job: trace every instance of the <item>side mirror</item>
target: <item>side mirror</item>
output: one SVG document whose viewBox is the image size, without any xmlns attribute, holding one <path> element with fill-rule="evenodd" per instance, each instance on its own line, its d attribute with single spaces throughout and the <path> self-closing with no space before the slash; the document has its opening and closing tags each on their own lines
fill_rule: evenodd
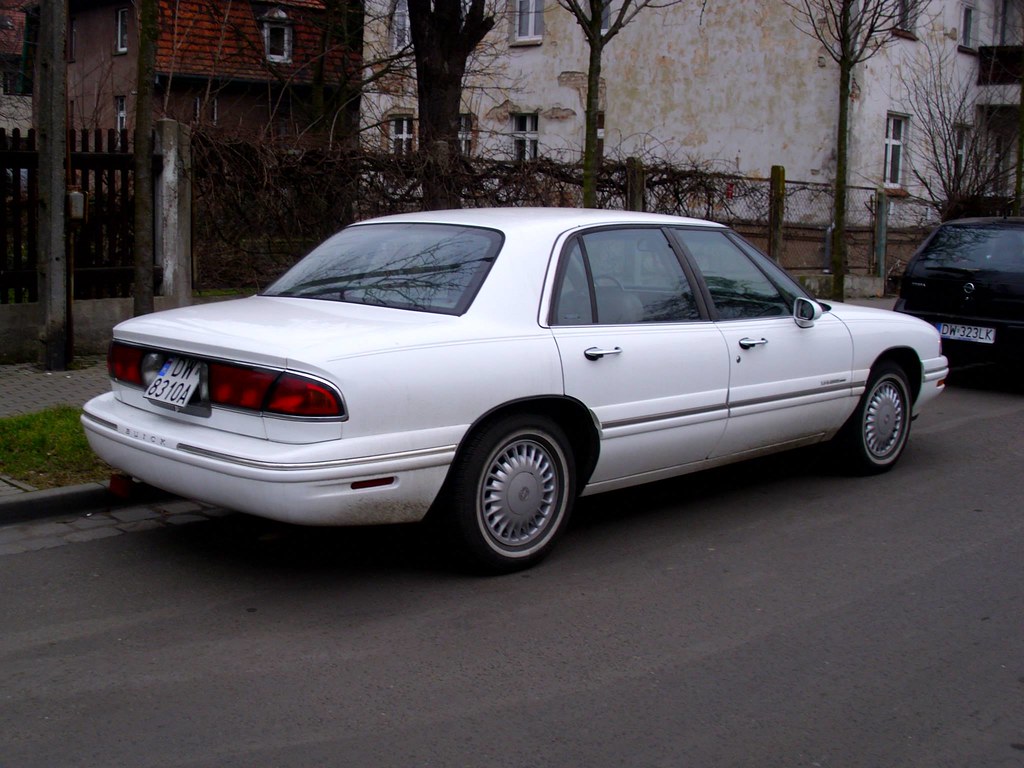
<svg viewBox="0 0 1024 768">
<path fill-rule="evenodd" d="M 813 327 L 815 323 L 823 314 L 823 310 L 822 305 L 815 301 L 801 297 L 797 297 L 794 303 L 793 317 L 796 324 L 802 328 L 808 328 Z"/>
</svg>

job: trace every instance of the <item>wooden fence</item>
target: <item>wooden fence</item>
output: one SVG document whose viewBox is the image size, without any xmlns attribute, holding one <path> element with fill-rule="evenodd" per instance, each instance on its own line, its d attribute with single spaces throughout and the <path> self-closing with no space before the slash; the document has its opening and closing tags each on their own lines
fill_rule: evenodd
<svg viewBox="0 0 1024 768">
<path fill-rule="evenodd" d="M 70 132 L 68 138 L 68 189 L 82 191 L 86 202 L 85 220 L 68 222 L 66 243 L 69 295 L 76 299 L 121 298 L 131 296 L 133 280 L 133 192 L 132 179 L 133 157 L 129 150 L 127 131 Z M 16 129 L 9 135 L 0 128 L 0 304 L 37 302 L 38 295 L 36 227 L 39 207 L 37 178 L 38 158 L 34 129 L 23 136 Z M 158 172 L 160 160 L 158 156 L 153 160 Z M 159 266 L 155 278 L 159 291 Z"/>
</svg>

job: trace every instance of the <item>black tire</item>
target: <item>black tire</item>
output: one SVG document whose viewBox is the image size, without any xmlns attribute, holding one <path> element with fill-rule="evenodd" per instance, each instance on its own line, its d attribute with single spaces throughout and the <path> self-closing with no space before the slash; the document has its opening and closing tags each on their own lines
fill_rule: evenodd
<svg viewBox="0 0 1024 768">
<path fill-rule="evenodd" d="M 529 415 L 513 415 L 500 419 L 469 436 L 452 471 L 448 496 L 449 515 L 458 543 L 474 564 L 492 573 L 507 573 L 532 566 L 545 557 L 568 522 L 576 495 L 574 458 L 563 430 L 549 418 Z"/>
<path fill-rule="evenodd" d="M 890 470 L 902 455 L 910 433 L 912 410 L 908 377 L 901 366 L 887 361 L 878 364 L 869 377 L 866 389 L 856 409 L 838 435 L 844 468 L 855 474 L 865 475 L 878 474 Z"/>
</svg>

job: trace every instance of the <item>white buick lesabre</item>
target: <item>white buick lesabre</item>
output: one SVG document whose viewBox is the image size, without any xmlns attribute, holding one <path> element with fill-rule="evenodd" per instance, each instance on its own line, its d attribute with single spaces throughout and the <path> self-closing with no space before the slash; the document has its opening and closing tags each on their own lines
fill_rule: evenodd
<svg viewBox="0 0 1024 768">
<path fill-rule="evenodd" d="M 533 564 L 548 553 L 567 522 L 576 497 L 643 483 L 834 438 L 848 467 L 866 474 L 887 470 L 901 457 L 915 412 L 941 392 L 948 369 L 936 329 L 917 319 L 887 311 L 815 301 L 789 276 L 728 228 L 705 221 L 649 214 L 561 209 L 476 209 L 391 216 L 350 226 L 327 240 L 259 296 L 141 316 L 117 325 L 109 355 L 112 391 L 87 403 L 82 424 L 97 455 L 136 478 L 183 496 L 274 519 L 317 526 L 419 521 L 431 510 L 449 523 L 464 551 L 491 570 L 507 571 Z"/>
</svg>

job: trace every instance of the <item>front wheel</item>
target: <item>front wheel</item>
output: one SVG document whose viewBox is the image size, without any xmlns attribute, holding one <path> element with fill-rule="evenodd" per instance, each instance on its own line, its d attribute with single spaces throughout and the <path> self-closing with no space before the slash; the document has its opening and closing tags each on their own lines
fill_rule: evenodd
<svg viewBox="0 0 1024 768">
<path fill-rule="evenodd" d="M 907 377 L 903 369 L 895 363 L 886 362 L 877 366 L 869 378 L 867 387 L 856 409 L 838 436 L 847 468 L 858 474 L 877 474 L 891 469 L 901 456 L 908 438 L 911 424 L 911 404 Z"/>
<path fill-rule="evenodd" d="M 501 419 L 469 437 L 451 476 L 450 513 L 459 541 L 476 563 L 493 572 L 510 572 L 531 566 L 546 556 L 568 521 L 575 496 L 575 472 L 573 456 L 563 430 L 551 420 L 540 416 L 515 415 Z"/>
</svg>

